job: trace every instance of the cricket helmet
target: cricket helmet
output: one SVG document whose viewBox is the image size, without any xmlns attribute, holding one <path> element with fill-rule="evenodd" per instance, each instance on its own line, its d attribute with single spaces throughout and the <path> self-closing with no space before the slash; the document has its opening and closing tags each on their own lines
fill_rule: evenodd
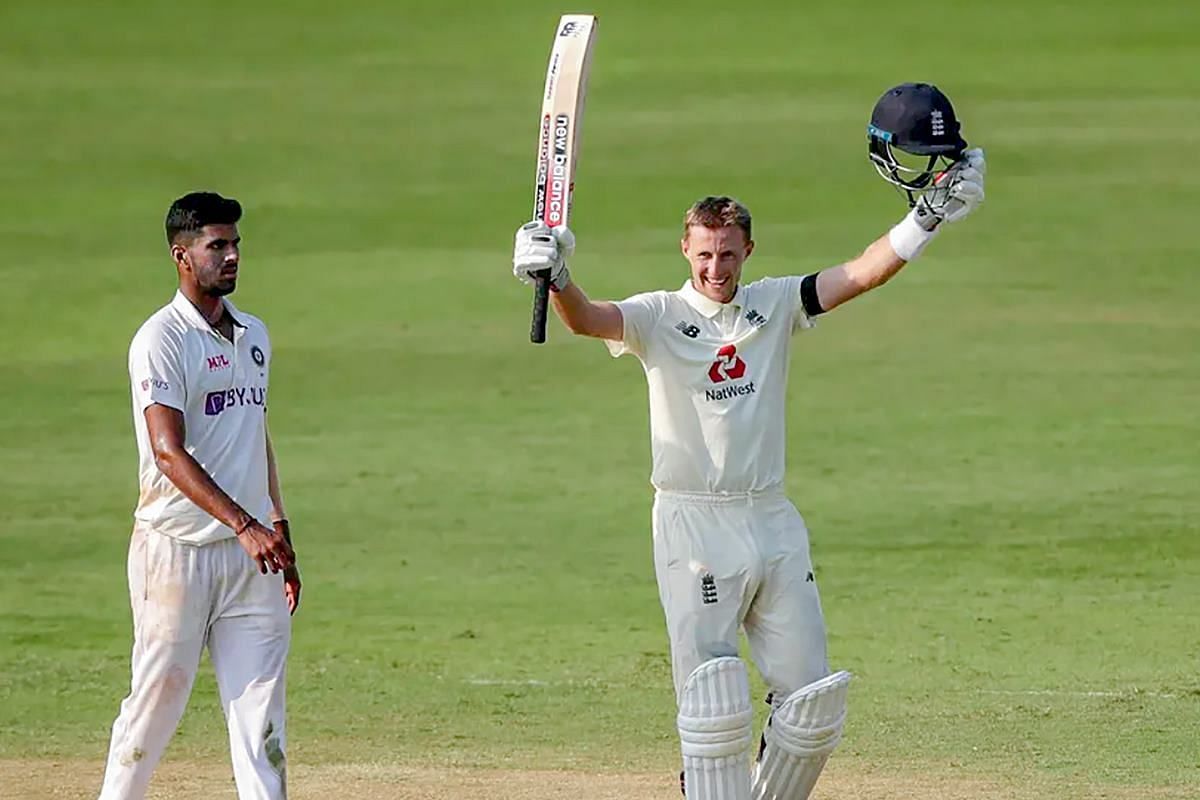
<svg viewBox="0 0 1200 800">
<path fill-rule="evenodd" d="M 910 205 L 915 204 L 917 196 L 933 187 L 938 175 L 960 159 L 968 144 L 960 134 L 960 125 L 950 101 L 936 86 L 924 83 L 905 83 L 887 90 L 875 105 L 867 128 L 870 159 L 880 176 L 908 195 Z"/>
</svg>

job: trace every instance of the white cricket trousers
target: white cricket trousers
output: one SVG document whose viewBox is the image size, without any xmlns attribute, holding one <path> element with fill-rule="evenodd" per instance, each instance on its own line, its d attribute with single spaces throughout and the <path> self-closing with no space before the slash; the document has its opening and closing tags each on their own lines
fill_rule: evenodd
<svg viewBox="0 0 1200 800">
<path fill-rule="evenodd" d="M 808 533 L 803 518 L 781 490 L 735 495 L 697 494 L 657 491 L 653 509 L 653 534 L 656 577 L 671 644 L 673 674 L 677 698 L 691 672 L 703 662 L 722 656 L 739 656 L 738 628 L 744 628 L 752 658 L 769 689 L 779 702 L 798 689 L 828 674 L 825 627 L 809 551 Z"/>
<path fill-rule="evenodd" d="M 286 797 L 285 670 L 290 638 L 290 622 L 280 574 L 262 575 L 235 538 L 198 546 L 180 543 L 139 522 L 133 530 L 127 565 L 134 629 L 131 688 L 114 724 L 100 800 L 142 800 L 152 774 L 180 720 L 194 682 L 203 648 L 208 647 L 228 728 L 234 776 L 240 800 L 282 800 Z"/>
</svg>

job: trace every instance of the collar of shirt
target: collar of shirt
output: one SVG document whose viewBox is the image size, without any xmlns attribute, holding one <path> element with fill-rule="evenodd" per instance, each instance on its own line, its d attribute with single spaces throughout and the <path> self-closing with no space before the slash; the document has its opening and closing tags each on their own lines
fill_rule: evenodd
<svg viewBox="0 0 1200 800">
<path fill-rule="evenodd" d="M 218 336 L 221 336 L 215 329 L 201 314 L 199 310 L 181 291 L 177 290 L 171 304 L 184 318 L 196 327 Z M 230 300 L 226 298 L 221 298 L 226 310 L 230 315 L 236 328 L 235 337 L 239 335 L 247 326 L 239 318 L 240 313 Z"/>
<path fill-rule="evenodd" d="M 727 306 L 738 308 L 742 308 L 744 295 L 743 288 L 739 283 L 734 296 L 729 303 L 722 304 L 712 300 L 696 290 L 689 278 L 678 292 L 693 309 L 710 320 L 717 315 L 721 309 Z"/>
</svg>

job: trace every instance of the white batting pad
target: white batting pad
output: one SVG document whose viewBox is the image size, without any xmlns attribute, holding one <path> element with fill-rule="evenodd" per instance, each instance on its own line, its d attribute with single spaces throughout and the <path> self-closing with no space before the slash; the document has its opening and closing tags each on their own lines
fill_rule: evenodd
<svg viewBox="0 0 1200 800">
<path fill-rule="evenodd" d="M 687 679 L 682 692 L 677 720 L 682 752 L 687 800 L 750 800 L 750 769 L 748 753 L 752 737 L 753 716 L 747 668 L 739 658 L 722 657 L 707 661 L 695 669 Z"/>
<path fill-rule="evenodd" d="M 752 800 L 807 800 L 828 757 L 840 740 L 846 716 L 848 686 L 852 675 L 848 672 L 840 671 L 799 689 L 788 697 L 773 713 L 764 732 L 766 745 L 755 771 Z"/>
</svg>

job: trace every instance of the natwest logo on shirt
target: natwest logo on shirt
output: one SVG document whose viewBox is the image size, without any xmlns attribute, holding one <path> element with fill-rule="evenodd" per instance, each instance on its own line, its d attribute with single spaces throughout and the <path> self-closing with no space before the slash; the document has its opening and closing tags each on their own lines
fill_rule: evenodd
<svg viewBox="0 0 1200 800">
<path fill-rule="evenodd" d="M 717 351 L 717 358 L 710 367 L 708 371 L 708 376 L 713 383 L 720 383 L 728 379 L 735 380 L 742 378 L 746 371 L 746 363 L 737 354 L 735 345 L 730 344 L 722 347 Z"/>
<path fill-rule="evenodd" d="M 742 397 L 756 393 L 756 386 L 754 380 L 747 383 L 741 384 L 732 384 L 724 387 L 705 390 L 705 401 L 719 401 L 730 400 L 737 397 Z"/>
<path fill-rule="evenodd" d="M 219 354 L 215 356 L 209 356 L 206 358 L 208 371 L 219 371 L 230 367 L 231 363 L 224 354 Z"/>
<path fill-rule="evenodd" d="M 267 391 L 265 387 L 239 387 L 208 393 L 205 398 L 205 416 L 216 416 L 228 409 L 244 406 L 265 406 Z"/>
</svg>

